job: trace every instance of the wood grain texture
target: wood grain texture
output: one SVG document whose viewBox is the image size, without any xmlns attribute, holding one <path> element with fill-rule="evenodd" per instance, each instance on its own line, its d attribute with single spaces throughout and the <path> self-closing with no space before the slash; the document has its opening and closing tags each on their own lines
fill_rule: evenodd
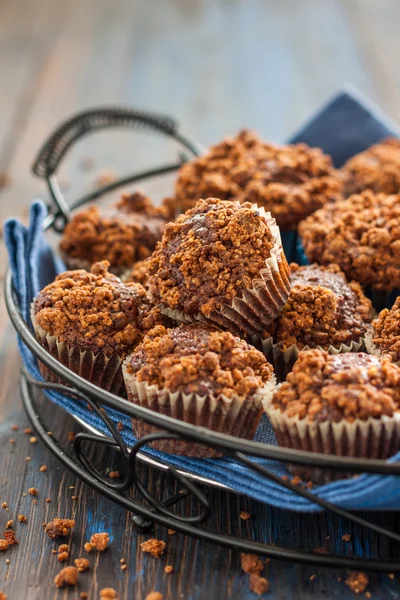
<svg viewBox="0 0 400 600">
<path fill-rule="evenodd" d="M 29 173 L 34 154 L 53 127 L 76 111 L 97 105 L 124 104 L 178 116 L 183 130 L 207 145 L 244 126 L 254 127 L 271 140 L 281 140 L 288 136 L 307 115 L 345 82 L 352 82 L 398 119 L 400 76 L 397 58 L 398 0 L 302 0 L 137 0 L 84 0 L 0 0 L 0 170 L 10 174 L 11 185 L 0 191 L 0 219 L 13 215 L 25 218 L 31 197 L 45 194 L 43 183 Z M 158 560 L 141 552 L 139 543 L 149 536 L 136 535 L 128 514 L 77 480 L 40 444 L 32 444 L 22 430 L 29 425 L 22 410 L 18 385 L 19 361 L 14 334 L 7 321 L 2 299 L 0 309 L 0 503 L 6 501 L 10 510 L 0 509 L 0 534 L 7 520 L 23 512 L 29 522 L 15 525 L 19 545 L 0 555 L 0 589 L 8 594 L 9 600 L 78 599 L 80 591 L 88 591 L 90 600 L 97 600 L 102 587 L 115 587 L 119 600 L 141 600 L 152 590 L 162 591 L 165 600 L 254 599 L 248 588 L 248 577 L 241 572 L 239 554 L 156 527 L 154 535 L 167 541 L 165 556 Z M 282 513 L 241 497 L 209 490 L 214 513 L 209 525 L 222 531 L 298 547 L 325 547 L 333 552 L 387 557 L 398 556 L 398 547 L 367 533 L 361 533 L 334 517 Z M 91 135 L 72 150 L 60 176 L 69 199 L 90 188 L 104 167 L 123 174 L 176 155 L 176 147 L 167 140 L 130 131 Z M 279 600 L 324 598 L 349 600 L 355 596 L 344 583 L 345 573 L 271 560 L 267 573 L 271 586 L 268 598 Z M 52 580 L 60 567 L 52 550 L 57 545 L 44 536 L 42 523 L 57 515 L 77 518 L 77 526 L 71 541 L 71 559 L 84 554 L 83 545 L 95 531 L 107 530 L 111 537 L 110 548 L 102 555 L 89 555 L 92 570 L 80 576 L 79 589 L 56 591 Z M 370 577 L 371 598 L 400 598 L 400 580 L 383 575 Z M 46 402 L 42 407 L 50 428 L 65 439 L 68 431 L 77 429 L 73 421 Z M 158 472 L 143 470 L 143 477 L 148 478 L 150 489 L 164 498 L 176 491 L 174 484 Z M 172 190 L 171 177 L 147 185 L 146 189 L 158 198 Z M 115 467 L 109 451 L 95 451 L 97 463 L 109 468 Z M 372 517 L 399 531 L 397 514 Z M 94 161 L 93 169 L 83 174 L 80 162 L 89 155 Z M 29 486 L 40 490 L 37 505 L 27 493 Z M 250 511 L 252 518 L 245 523 L 239 519 L 240 510 Z M 182 504 L 187 514 L 194 509 L 189 498 Z M 174 574 L 165 575 L 164 565 L 173 564 Z M 4 271 L 5 251 L 1 248 L 0 271 Z M 351 542 L 342 542 L 342 533 L 351 533 Z M 129 567 L 123 572 L 119 567 L 123 557 Z M 14 423 L 21 428 L 16 433 L 10 429 Z M 44 463 L 49 469 L 43 474 L 39 469 Z"/>
</svg>

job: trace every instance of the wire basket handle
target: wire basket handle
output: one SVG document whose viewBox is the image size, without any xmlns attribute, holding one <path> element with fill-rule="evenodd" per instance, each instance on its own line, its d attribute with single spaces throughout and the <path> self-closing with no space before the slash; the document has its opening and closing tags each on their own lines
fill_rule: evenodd
<svg viewBox="0 0 400 600">
<path fill-rule="evenodd" d="M 174 138 L 187 150 L 195 156 L 200 155 L 203 151 L 203 147 L 195 140 L 181 134 L 178 130 L 178 124 L 176 120 L 168 116 L 132 109 L 117 107 L 105 107 L 82 112 L 63 122 L 49 137 L 42 146 L 37 155 L 32 167 L 33 173 L 46 180 L 50 194 L 56 206 L 56 211 L 52 213 L 46 225 L 51 225 L 58 230 L 62 230 L 69 218 L 72 209 L 120 186 L 142 178 L 164 173 L 174 170 L 188 158 L 182 154 L 179 162 L 129 176 L 102 187 L 76 201 L 69 207 L 62 193 L 56 176 L 56 172 L 66 154 L 73 144 L 85 135 L 104 129 L 114 127 L 131 127 L 137 130 L 148 130 Z"/>
</svg>

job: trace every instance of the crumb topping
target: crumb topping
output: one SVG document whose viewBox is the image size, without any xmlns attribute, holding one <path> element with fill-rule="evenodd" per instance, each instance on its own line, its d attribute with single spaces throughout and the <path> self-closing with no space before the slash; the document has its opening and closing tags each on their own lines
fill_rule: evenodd
<svg viewBox="0 0 400 600">
<path fill-rule="evenodd" d="M 382 192 L 388 194 L 397 194 L 400 190 L 400 140 L 393 138 L 389 138 L 381 142 L 373 145 L 366 150 L 350 158 L 342 168 L 345 181 L 345 193 L 348 195 L 369 189 L 377 193 Z"/>
<path fill-rule="evenodd" d="M 321 350 L 315 349 L 302 352 L 294 365 L 292 372 L 288 374 L 287 379 L 275 393 L 272 402 L 273 407 L 279 409 L 289 417 L 306 418 L 310 420 L 338 422 L 344 419 L 351 422 L 358 418 L 364 420 L 371 417 L 378 419 L 385 415 L 390 417 L 399 410 L 400 396 L 400 368 L 392 363 L 390 357 L 378 357 L 361 353 L 346 353 L 331 355 Z"/>
<path fill-rule="evenodd" d="M 217 397 L 221 394 L 229 398 L 235 395 L 245 398 L 253 394 L 272 378 L 273 370 L 263 354 L 243 340 L 233 335 L 202 324 L 182 325 L 174 329 L 169 329 L 159 326 L 150 331 L 136 350 L 127 360 L 126 366 L 127 372 L 135 374 L 138 380 L 156 385 L 161 389 L 166 388 L 172 391 L 196 392 L 201 395 L 213 394 Z"/>
<path fill-rule="evenodd" d="M 149 282 L 149 272 L 150 262 L 148 258 L 146 260 L 135 262 L 131 270 L 122 278 L 125 283 L 130 282 L 138 283 L 142 285 L 147 289 Z"/>
<path fill-rule="evenodd" d="M 306 346 L 313 347 L 319 346 L 327 350 L 330 345 L 338 347 L 342 344 L 349 344 L 353 341 L 358 341 L 365 333 L 372 319 L 372 303 L 364 294 L 360 285 L 355 282 L 347 282 L 345 275 L 336 264 L 325 267 L 314 264 L 301 267 L 294 263 L 290 265 L 291 271 L 292 288 L 288 299 L 280 314 L 271 325 L 268 332 L 281 347 L 283 351 L 295 344 L 300 350 Z"/>
<path fill-rule="evenodd" d="M 389 290 L 400 287 L 400 195 L 375 194 L 369 190 L 323 207 L 300 224 L 299 229 L 305 251 L 309 261 L 324 264 L 337 263 L 349 279 L 353 279 L 364 285 L 369 285 L 379 290 Z"/>
<path fill-rule="evenodd" d="M 67 586 L 75 586 L 78 581 L 78 571 L 75 567 L 69 566 L 61 570 L 54 578 L 54 582 L 57 588 L 61 588 Z"/>
<path fill-rule="evenodd" d="M 237 198 L 264 206 L 277 220 L 282 227 L 289 228 L 300 220 L 332 199 L 336 199 L 341 189 L 341 182 L 329 156 L 325 155 L 319 148 L 311 148 L 304 144 L 278 146 L 262 141 L 256 133 L 248 130 L 242 130 L 237 136 L 226 138 L 221 142 L 211 147 L 206 154 L 182 166 L 176 182 L 176 201 L 183 210 L 193 207 L 199 198 L 215 196 L 223 200 Z"/>
<path fill-rule="evenodd" d="M 140 284 L 130 283 L 126 285 L 108 271 L 109 262 L 103 261 L 93 265 L 90 273 L 84 270 L 68 271 L 57 276 L 54 282 L 45 287 L 35 300 L 35 314 L 37 323 L 49 334 L 56 337 L 63 342 L 96 352 L 100 351 L 109 356 L 115 353 L 122 357 L 129 353 L 142 338 L 143 332 L 164 321 L 158 308 L 152 307 L 145 290 Z"/>
<path fill-rule="evenodd" d="M 201 312 L 207 316 L 251 287 L 253 279 L 260 278 L 260 272 L 265 266 L 266 259 L 270 257 L 275 243 L 270 229 L 265 219 L 248 203 L 241 205 L 235 201 L 225 202 L 215 198 L 209 198 L 198 202 L 194 208 L 179 216 L 176 222 L 167 224 L 162 240 L 150 260 L 150 290 L 157 302 L 161 302 L 172 309 L 179 309 L 191 314 Z"/>
<path fill-rule="evenodd" d="M 140 544 L 141 550 L 146 553 L 150 553 L 153 557 L 159 558 L 164 552 L 166 545 L 164 541 L 153 538 L 145 541 Z"/>
<path fill-rule="evenodd" d="M 400 297 L 398 297 L 391 309 L 385 309 L 380 312 L 377 319 L 373 321 L 374 333 L 373 341 L 376 347 L 380 350 L 382 354 L 389 354 L 394 362 L 400 362 Z"/>
<path fill-rule="evenodd" d="M 155 207 L 149 198 L 140 192 L 136 192 L 132 194 L 123 194 L 120 201 L 112 208 L 100 208 L 96 206 L 91 206 L 77 213 L 66 226 L 60 245 L 60 249 L 67 259 L 79 259 L 90 265 L 95 262 L 106 259 L 110 262 L 111 268 L 118 273 L 131 266 L 135 261 L 142 260 L 149 256 L 161 238 L 164 227 L 170 216 L 166 206 Z"/>
<path fill-rule="evenodd" d="M 76 522 L 73 519 L 55 518 L 47 524 L 45 528 L 45 533 L 52 539 L 56 539 L 60 537 L 65 537 L 69 535 L 71 531 L 75 526 Z"/>
</svg>

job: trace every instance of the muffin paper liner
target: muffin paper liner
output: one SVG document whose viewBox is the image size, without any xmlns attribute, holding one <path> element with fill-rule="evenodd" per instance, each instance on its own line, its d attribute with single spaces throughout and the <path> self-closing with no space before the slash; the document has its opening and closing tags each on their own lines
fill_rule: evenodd
<svg viewBox="0 0 400 600">
<path fill-rule="evenodd" d="M 400 448 L 400 413 L 396 413 L 393 417 L 369 418 L 365 420 L 357 419 L 352 422 L 344 420 L 337 423 L 311 421 L 297 417 L 288 417 L 280 410 L 273 407 L 269 399 L 264 402 L 264 408 L 273 427 L 279 446 L 288 447 L 293 449 L 357 458 L 387 459 L 394 455 Z M 353 473 L 332 470 L 298 465 L 287 465 L 293 475 L 299 476 L 306 481 L 310 480 L 317 484 L 321 484 L 334 480 L 352 477 Z"/>
<path fill-rule="evenodd" d="M 285 380 L 287 374 L 291 371 L 301 352 L 311 349 L 315 349 L 324 350 L 324 348 L 317 346 L 312 348 L 308 346 L 300 349 L 295 345 L 290 346 L 286 351 L 282 352 L 280 344 L 273 344 L 272 338 L 260 341 L 262 351 L 268 360 L 273 364 L 279 382 Z M 366 349 L 365 336 L 357 341 L 353 341 L 348 345 L 342 343 L 338 348 L 331 345 L 325 350 L 332 355 L 351 352 L 361 352 Z"/>
<path fill-rule="evenodd" d="M 221 395 L 217 398 L 213 396 L 202 396 L 196 393 L 186 394 L 182 392 L 172 392 L 166 388 L 160 389 L 155 385 L 150 385 L 146 382 L 139 382 L 135 375 L 127 371 L 129 356 L 122 367 L 128 399 L 133 403 L 154 411 L 161 415 L 166 415 L 190 424 L 207 428 L 217 432 L 223 433 L 246 439 L 252 439 L 257 427 L 263 411 L 263 402 L 273 395 L 276 387 L 276 380 L 274 376 L 250 399 L 244 399 L 234 395 L 231 399 Z M 198 443 L 184 440 L 166 439 L 151 443 L 153 448 L 164 452 L 191 457 L 204 458 L 212 458 L 222 456 L 220 451 Z M 161 431 L 158 427 L 151 425 L 140 419 L 132 418 L 132 426 L 135 437 L 139 439 L 146 435 Z"/>
<path fill-rule="evenodd" d="M 241 297 L 235 297 L 230 304 L 226 303 L 218 310 L 213 311 L 210 315 L 206 316 L 200 313 L 188 315 L 182 311 L 172 309 L 161 303 L 159 307 L 162 312 L 176 321 L 186 323 L 197 321 L 212 323 L 223 327 L 235 334 L 253 336 L 269 325 L 277 315 L 286 302 L 290 292 L 290 270 L 282 246 L 280 231 L 275 220 L 263 208 L 253 204 L 253 210 L 258 212 L 266 221 L 276 242 L 271 250 L 271 256 L 265 260 L 265 268 L 261 270 L 258 277 L 252 280 L 252 286 L 243 292 Z"/>
<path fill-rule="evenodd" d="M 61 363 L 75 373 L 94 384 L 117 395 L 124 395 L 124 385 L 122 371 L 122 359 L 117 355 L 107 357 L 104 353 L 100 352 L 96 354 L 88 350 L 83 350 L 78 346 L 73 346 L 61 341 L 55 336 L 50 335 L 37 323 L 34 312 L 34 301 L 31 305 L 31 318 L 36 337 L 44 349 Z M 64 380 L 55 375 L 49 368 L 38 360 L 39 369 L 43 377 L 48 381 L 52 383 L 56 383 L 67 384 Z"/>
</svg>

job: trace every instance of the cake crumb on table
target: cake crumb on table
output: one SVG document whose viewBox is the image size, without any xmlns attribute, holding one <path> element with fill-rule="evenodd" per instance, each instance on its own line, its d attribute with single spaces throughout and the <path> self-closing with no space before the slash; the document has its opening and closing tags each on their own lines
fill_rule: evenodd
<svg viewBox="0 0 400 600">
<path fill-rule="evenodd" d="M 57 588 L 61 588 L 65 586 L 75 586 L 78 581 L 78 571 L 75 567 L 69 566 L 61 570 L 54 578 L 54 582 Z"/>
<path fill-rule="evenodd" d="M 394 573 L 389 573 L 388 576 L 389 579 L 393 580 L 394 578 Z"/>
<path fill-rule="evenodd" d="M 0 539 L 0 551 L 4 551 L 8 550 L 9 546 L 8 541 L 4 539 Z"/>
<path fill-rule="evenodd" d="M 45 472 L 47 471 L 47 467 L 46 465 L 42 465 L 39 470 L 41 472 Z"/>
<path fill-rule="evenodd" d="M 105 532 L 100 532 L 102 533 L 96 533 L 91 536 L 90 542 L 91 548 L 96 550 L 100 552 L 104 551 L 108 546 L 109 542 L 109 534 Z M 86 543 L 85 545 L 85 550 L 86 548 Z"/>
<path fill-rule="evenodd" d="M 46 534 L 52 539 L 56 539 L 60 537 L 65 537 L 69 534 L 71 530 L 76 524 L 75 520 L 71 519 L 55 518 L 47 524 L 45 528 Z"/>
<path fill-rule="evenodd" d="M 103 588 L 100 592 L 100 600 L 117 600 L 117 593 L 115 589 L 113 588 Z"/>
<path fill-rule="evenodd" d="M 51 498 L 46 498 L 46 503 L 50 503 L 51 502 Z"/>
<path fill-rule="evenodd" d="M 88 542 L 84 544 L 84 550 L 89 553 L 89 551 L 90 553 L 93 549 L 92 545 Z"/>
<path fill-rule="evenodd" d="M 365 591 L 365 597 L 369 599 L 372 597 L 371 592 L 367 591 L 366 593 Z"/>
<path fill-rule="evenodd" d="M 69 553 L 66 551 L 62 551 L 64 552 L 59 552 L 57 558 L 59 562 L 64 562 L 68 560 L 69 558 Z"/>
<path fill-rule="evenodd" d="M 267 592 L 269 588 L 269 583 L 266 578 L 262 577 L 257 573 L 252 573 L 250 577 L 249 587 L 252 592 L 260 596 Z"/>
<path fill-rule="evenodd" d="M 18 542 L 16 538 L 16 534 L 14 530 L 9 530 L 11 529 L 4 531 L 4 538 L 7 542 L 9 546 L 18 545 Z"/>
<path fill-rule="evenodd" d="M 163 600 L 163 594 L 157 591 L 153 592 L 150 592 L 145 598 L 145 600 Z"/>
<path fill-rule="evenodd" d="M 68 544 L 62 544 L 58 547 L 58 551 L 59 553 L 68 551 L 69 549 L 69 548 Z"/>
<path fill-rule="evenodd" d="M 4 592 L 0 591 L 0 600 L 7 600 L 8 597 L 7 596 Z"/>
<path fill-rule="evenodd" d="M 166 544 L 165 542 L 154 538 L 152 538 L 140 544 L 140 546 L 142 551 L 148 553 L 157 558 L 163 554 Z"/>
<path fill-rule="evenodd" d="M 88 597 L 88 593 L 84 592 L 80 592 L 80 598 L 83 600 L 87 600 L 89 596 Z"/>
<path fill-rule="evenodd" d="M 314 581 L 315 577 L 316 579 L 316 574 L 312 574 L 309 578 L 310 581 Z"/>
<path fill-rule="evenodd" d="M 74 563 L 79 572 L 83 572 L 89 569 L 90 567 L 90 563 L 88 559 L 86 558 L 81 557 L 74 560 Z"/>
<path fill-rule="evenodd" d="M 342 540 L 346 542 L 350 542 L 351 540 L 351 535 L 348 533 L 342 535 Z"/>
<path fill-rule="evenodd" d="M 33 437 L 30 437 L 29 441 L 31 444 L 35 444 L 39 441 L 38 440 L 35 436 L 31 436 Z"/>
<path fill-rule="evenodd" d="M 247 512 L 243 511 L 241 511 L 240 514 L 240 519 L 244 520 L 245 521 L 249 520 L 251 518 L 251 514 Z"/>
<path fill-rule="evenodd" d="M 363 592 L 366 588 L 369 582 L 368 576 L 363 572 L 353 572 L 348 575 L 345 581 L 346 584 L 354 593 L 359 594 Z"/>
<path fill-rule="evenodd" d="M 30 435 L 33 433 L 33 430 L 30 428 L 25 428 L 23 432 L 25 433 L 23 434 Z"/>
<path fill-rule="evenodd" d="M 176 534 L 176 531 L 172 529 L 168 529 L 167 533 L 169 534 L 167 535 L 172 535 Z"/>
<path fill-rule="evenodd" d="M 18 431 L 19 430 L 19 426 L 17 425 L 12 425 L 11 429 L 14 431 Z"/>
<path fill-rule="evenodd" d="M 241 567 L 244 572 L 250 574 L 256 573 L 260 573 L 263 569 L 264 565 L 262 561 L 256 554 L 246 553 L 241 553 Z"/>
<path fill-rule="evenodd" d="M 8 507 L 8 506 L 7 502 L 2 502 L 2 508 L 7 509 Z"/>
<path fill-rule="evenodd" d="M 32 487 L 28 489 L 28 494 L 32 496 L 38 496 L 38 490 L 36 488 Z"/>
<path fill-rule="evenodd" d="M 174 571 L 174 567 L 171 565 L 166 565 L 164 568 L 164 572 L 167 574 L 169 574 L 173 572 Z"/>
<path fill-rule="evenodd" d="M 22 523 L 26 523 L 27 521 L 27 517 L 25 515 L 21 514 L 19 514 L 18 517 L 18 521 Z"/>
<path fill-rule="evenodd" d="M 6 525 L 6 529 L 9 528 L 11 528 L 13 525 L 13 520 L 8 520 L 10 521 L 7 521 Z"/>
</svg>

